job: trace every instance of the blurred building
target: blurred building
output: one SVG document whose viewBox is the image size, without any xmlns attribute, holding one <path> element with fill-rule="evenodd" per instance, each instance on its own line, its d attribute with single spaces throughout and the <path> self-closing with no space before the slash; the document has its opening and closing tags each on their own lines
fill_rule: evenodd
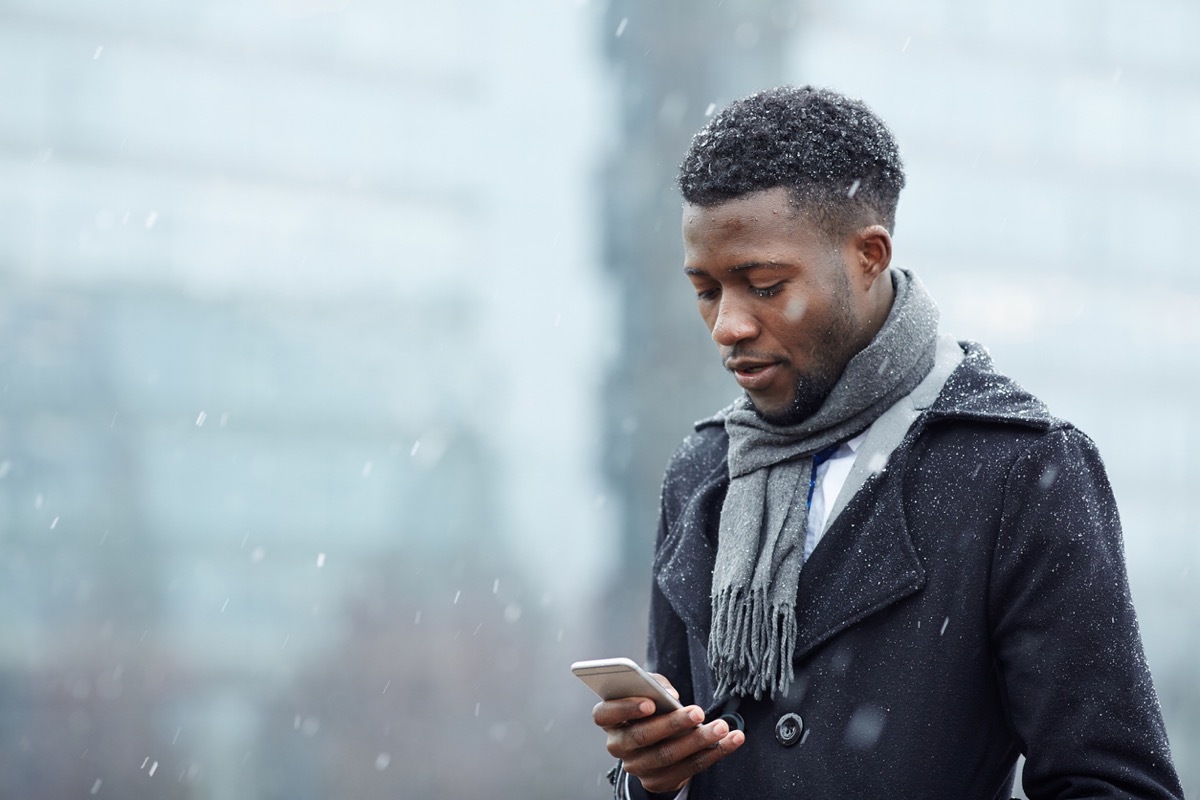
<svg viewBox="0 0 1200 800">
<path fill-rule="evenodd" d="M 600 389 L 611 348 L 611 294 L 596 257 L 594 176 L 606 126 L 593 10 L 569 5 L 288 0 L 202 3 L 8 2 L 0 12 L 0 597 L 0 795 L 48 797 L 395 797 L 399 786 L 428 797 L 484 796 L 470 787 L 524 785 L 558 749 L 551 698 L 571 689 L 584 726 L 588 699 L 565 670 L 591 636 L 577 621 L 608 569 L 612 514 L 600 468 Z M 567 769 L 545 780 L 545 796 L 562 796 L 578 773 Z M 456 770 L 455 746 L 479 753 L 474 774 Z M 549 675 L 561 677 L 553 693 L 533 698 Z"/>
</svg>

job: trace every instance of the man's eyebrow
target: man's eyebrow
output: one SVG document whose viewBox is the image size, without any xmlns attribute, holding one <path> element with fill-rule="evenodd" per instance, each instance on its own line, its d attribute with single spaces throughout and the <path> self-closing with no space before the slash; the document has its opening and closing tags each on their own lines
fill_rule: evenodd
<svg viewBox="0 0 1200 800">
<path fill-rule="evenodd" d="M 783 263 L 770 261 L 752 261 L 739 264 L 721 271 L 737 273 L 755 269 L 783 269 L 789 266 Z M 690 267 L 684 267 L 685 274 L 689 276 L 710 276 L 709 271 L 698 268 Z"/>
</svg>

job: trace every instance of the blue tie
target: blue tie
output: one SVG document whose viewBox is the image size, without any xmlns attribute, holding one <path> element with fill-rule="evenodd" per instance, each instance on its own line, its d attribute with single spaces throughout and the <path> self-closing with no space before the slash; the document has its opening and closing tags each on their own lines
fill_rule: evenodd
<svg viewBox="0 0 1200 800">
<path fill-rule="evenodd" d="M 817 473 L 819 466 L 833 456 L 836 451 L 840 448 L 841 443 L 836 443 L 816 452 L 813 456 L 813 462 L 811 470 L 810 485 L 808 495 L 808 507 L 811 508 L 817 477 Z"/>
</svg>

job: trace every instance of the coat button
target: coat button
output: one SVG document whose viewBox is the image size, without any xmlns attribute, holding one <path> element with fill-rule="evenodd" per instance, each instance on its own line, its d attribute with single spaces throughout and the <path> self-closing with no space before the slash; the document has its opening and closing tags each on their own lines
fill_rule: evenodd
<svg viewBox="0 0 1200 800">
<path fill-rule="evenodd" d="M 803 729 L 803 722 L 801 717 L 794 713 L 787 713 L 780 717 L 775 727 L 775 735 L 780 744 L 786 747 L 794 746 L 800 740 Z"/>
</svg>

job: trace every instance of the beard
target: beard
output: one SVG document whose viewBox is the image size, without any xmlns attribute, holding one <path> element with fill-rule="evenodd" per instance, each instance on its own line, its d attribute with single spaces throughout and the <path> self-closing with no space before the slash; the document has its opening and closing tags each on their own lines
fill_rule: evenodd
<svg viewBox="0 0 1200 800">
<path fill-rule="evenodd" d="M 792 426 L 804 421 L 818 411 L 839 379 L 845 365 L 844 363 L 832 370 L 828 364 L 808 374 L 797 377 L 794 387 L 792 400 L 786 408 L 773 411 L 763 411 L 747 396 L 751 408 L 757 416 L 773 426 Z"/>
</svg>

